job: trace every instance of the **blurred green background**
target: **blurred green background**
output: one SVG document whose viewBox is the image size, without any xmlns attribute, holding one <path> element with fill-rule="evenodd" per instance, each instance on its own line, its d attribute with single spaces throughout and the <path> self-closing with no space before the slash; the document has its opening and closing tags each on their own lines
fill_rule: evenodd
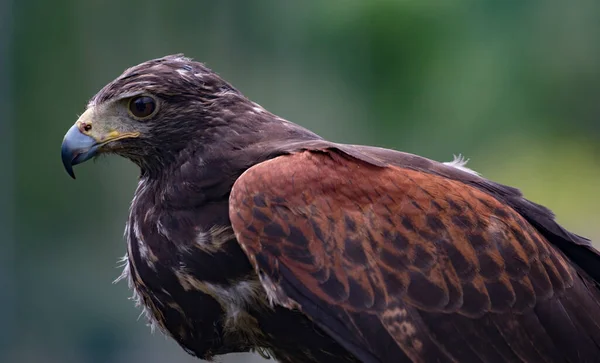
<svg viewBox="0 0 600 363">
<path fill-rule="evenodd" d="M 136 183 L 136 167 L 114 156 L 77 168 L 77 183 L 65 174 L 58 154 L 63 136 L 94 93 L 128 67 L 149 59 L 180 52 L 204 62 L 257 102 L 278 115 L 305 126 L 334 141 L 390 147 L 446 161 L 459 152 L 472 159 L 469 165 L 489 178 L 521 188 L 529 198 L 553 209 L 564 226 L 600 242 L 600 2 L 596 0 L 496 1 L 352 0 L 308 1 L 220 1 L 0 0 L 0 259 L 0 362 L 94 363 L 99 362 L 194 362 L 175 343 L 158 333 L 152 335 L 130 300 L 126 283 L 110 284 L 120 274 L 115 260 L 126 252 L 122 235 L 128 208 Z M 237 355 L 221 360 L 225 362 L 260 361 L 255 356 Z"/>
</svg>

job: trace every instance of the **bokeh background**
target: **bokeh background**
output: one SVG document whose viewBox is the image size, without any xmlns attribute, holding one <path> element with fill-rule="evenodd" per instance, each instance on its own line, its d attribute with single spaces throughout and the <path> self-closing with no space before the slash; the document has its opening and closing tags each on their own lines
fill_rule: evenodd
<svg viewBox="0 0 600 363">
<path fill-rule="evenodd" d="M 439 160 L 449 160 L 458 152 L 471 159 L 470 166 L 489 178 L 521 188 L 529 198 L 552 208 L 565 227 L 600 242 L 600 2 L 596 0 L 497 1 L 353 0 L 256 1 L 60 0 L 0 0 L 0 362 L 94 363 L 99 362 L 195 362 L 160 332 L 152 335 L 130 300 L 126 283 L 110 284 L 119 275 L 116 259 L 124 254 L 123 227 L 136 183 L 136 167 L 114 156 L 78 167 L 76 183 L 63 170 L 58 153 L 63 136 L 93 94 L 128 67 L 148 59 L 181 52 L 206 63 L 257 102 L 272 111 L 338 142 L 372 144 L 412 152 Z M 259 362 L 253 355 L 236 355 L 220 360 L 224 362 Z"/>
</svg>

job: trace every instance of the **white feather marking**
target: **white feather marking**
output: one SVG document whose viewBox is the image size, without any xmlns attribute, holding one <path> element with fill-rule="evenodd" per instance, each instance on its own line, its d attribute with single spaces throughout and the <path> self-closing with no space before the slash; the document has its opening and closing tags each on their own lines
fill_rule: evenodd
<svg viewBox="0 0 600 363">
<path fill-rule="evenodd" d="M 150 252 L 147 246 L 143 241 L 143 235 L 142 235 L 140 227 L 136 220 L 135 222 L 134 220 L 133 226 L 134 234 L 136 238 L 139 252 L 142 259 L 147 262 L 150 267 L 153 267 L 154 264 L 151 260 Z"/>
<path fill-rule="evenodd" d="M 129 299 L 133 301 L 136 308 L 141 307 L 141 311 L 138 317 L 138 321 L 142 316 L 145 316 L 148 322 L 151 332 L 153 332 L 156 330 L 156 326 L 160 326 L 155 318 L 152 313 L 150 309 L 143 304 L 140 292 L 138 290 L 133 280 L 133 277 L 131 273 L 131 265 L 127 254 L 118 260 L 119 266 L 124 267 L 121 273 L 112 283 L 117 283 L 123 280 L 126 280 L 129 288 L 132 290 L 132 295 Z"/>
<path fill-rule="evenodd" d="M 255 102 L 252 102 L 253 106 L 253 107 L 250 112 L 258 114 L 265 113 L 267 112 L 262 106 Z"/>
<path fill-rule="evenodd" d="M 127 280 L 128 286 L 132 291 L 132 295 L 130 298 L 134 303 L 136 307 L 141 307 L 142 310 L 140 316 L 144 315 L 146 318 L 152 332 L 156 331 L 156 326 L 160 326 L 149 308 L 143 304 L 141 294 L 133 280 L 133 276 L 131 272 L 132 268 L 131 262 L 128 257 L 129 253 L 119 260 L 119 263 L 123 266 L 123 270 L 119 277 L 113 281 L 116 283 L 123 280 Z M 128 250 L 129 252 L 133 242 L 132 239 L 134 238 L 138 241 L 138 245 L 140 250 L 140 254 L 143 254 L 143 248 L 146 248 L 146 252 L 150 252 L 145 245 L 143 247 L 141 232 L 137 223 L 133 223 L 133 227 L 130 223 L 127 223 L 124 231 L 124 235 L 128 245 Z M 139 180 L 136 192 L 130 206 L 130 213 L 129 220 L 131 221 L 133 212 L 140 196 L 145 193 L 147 186 L 147 180 L 144 178 Z M 146 259 L 151 268 L 153 266 L 152 261 Z M 130 235 L 133 228 L 134 236 Z M 161 326 L 161 331 L 166 332 Z"/>
<path fill-rule="evenodd" d="M 123 266 L 123 270 L 119 276 L 112 283 L 117 283 L 123 280 L 126 280 L 129 288 L 132 290 L 132 295 L 129 299 L 135 302 L 134 303 L 135 307 L 141 307 L 142 311 L 138 317 L 138 321 L 141 316 L 145 316 L 152 332 L 154 332 L 156 328 L 157 323 L 151 312 L 142 302 L 141 296 L 136 287 L 133 281 L 133 278 L 131 272 L 131 267 L 127 253 L 125 256 L 119 259 L 120 266 Z"/>
<path fill-rule="evenodd" d="M 209 233 L 201 230 L 197 235 L 195 240 L 196 244 L 200 245 L 201 246 L 205 246 L 209 240 Z"/>
<path fill-rule="evenodd" d="M 238 326 L 239 320 L 247 318 L 247 306 L 259 300 L 262 288 L 261 284 L 255 280 L 246 280 L 240 281 L 230 286 L 226 286 L 204 282 L 203 284 L 210 294 L 216 297 L 225 310 L 226 318 L 226 325 L 231 327 Z"/>
<path fill-rule="evenodd" d="M 203 251 L 207 253 L 213 253 L 217 252 L 221 249 L 223 244 L 229 241 L 234 238 L 234 234 L 230 226 L 223 226 L 213 225 L 208 231 L 200 230 L 196 236 L 195 242 L 197 247 Z"/>
<path fill-rule="evenodd" d="M 130 245 L 132 242 L 129 235 L 132 228 L 134 236 L 136 241 L 141 258 L 147 263 L 150 268 L 155 269 L 154 261 L 156 261 L 156 257 L 144 242 L 143 235 L 138 221 L 131 217 L 141 195 L 145 193 L 147 186 L 147 179 L 140 179 L 138 186 L 130 207 L 130 216 L 129 218 L 130 222 L 126 224 L 125 231 L 125 237 Z M 153 207 L 144 214 L 144 219 L 147 219 L 153 210 Z"/>
<path fill-rule="evenodd" d="M 276 305 L 280 305 L 289 309 L 297 309 L 301 306 L 299 304 L 291 299 L 283 292 L 281 288 L 277 285 L 266 275 L 262 273 L 259 273 L 259 278 L 262 285 L 266 293 L 270 306 L 273 307 Z"/>
<path fill-rule="evenodd" d="M 147 187 L 146 183 L 146 179 L 144 178 L 139 180 L 137 188 L 131 203 L 130 206 L 130 217 L 133 210 L 137 204 L 139 197 L 145 193 Z"/>
<path fill-rule="evenodd" d="M 236 96 L 239 94 L 234 91 L 229 90 L 225 90 L 218 93 L 217 92 L 217 96 L 223 97 L 232 96 Z M 225 111 L 230 111 L 226 109 L 225 109 Z M 232 112 L 231 112 L 232 114 L 234 113 Z"/>
<path fill-rule="evenodd" d="M 134 234 L 139 243 L 142 239 L 143 238 L 142 235 L 141 230 L 137 221 L 134 221 L 133 224 L 133 228 Z"/>
<path fill-rule="evenodd" d="M 465 159 L 461 154 L 458 155 L 454 155 L 454 159 L 450 162 L 444 162 L 443 164 L 448 166 L 453 167 L 473 175 L 479 176 L 481 175 L 477 172 L 465 166 L 468 163 L 469 159 Z"/>
<path fill-rule="evenodd" d="M 115 284 L 123 280 L 127 280 L 128 284 L 130 288 L 132 287 L 132 283 L 131 278 L 129 261 L 127 253 L 125 256 L 118 259 L 118 267 L 123 269 L 121 273 L 113 282 Z"/>
<path fill-rule="evenodd" d="M 129 239 L 129 235 L 130 229 L 128 221 L 125 226 L 124 233 L 123 237 L 128 241 Z"/>
<path fill-rule="evenodd" d="M 170 239 L 169 233 L 167 229 L 164 226 L 159 218 L 157 222 L 157 229 L 159 233 L 168 239 Z"/>
<path fill-rule="evenodd" d="M 228 306 L 229 310 L 235 312 L 243 309 L 256 298 L 258 288 L 260 288 L 260 284 L 256 281 L 241 281 L 230 286 L 226 286 L 205 282 L 206 288 L 212 292 Z"/>
<path fill-rule="evenodd" d="M 154 213 L 155 208 L 156 207 L 152 206 L 150 207 L 149 207 L 145 214 L 144 218 L 144 222 L 146 222 Z"/>
</svg>

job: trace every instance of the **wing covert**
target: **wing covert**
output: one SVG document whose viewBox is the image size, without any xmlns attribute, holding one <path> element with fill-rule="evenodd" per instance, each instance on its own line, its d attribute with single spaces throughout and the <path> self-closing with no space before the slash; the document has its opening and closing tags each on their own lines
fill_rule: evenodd
<svg viewBox="0 0 600 363">
<path fill-rule="evenodd" d="M 263 279 L 263 283 L 276 302 L 289 307 L 297 307 L 349 345 L 374 356 L 377 362 L 402 353 L 413 361 L 454 361 L 461 357 L 441 335 L 451 331 L 465 336 L 470 329 L 480 330 L 485 321 L 491 325 L 486 336 L 504 340 L 514 355 L 538 360 L 550 354 L 530 346 L 512 347 L 512 340 L 526 336 L 532 341 L 547 339 L 540 346 L 551 344 L 543 322 L 530 323 L 528 332 L 521 316 L 534 316 L 541 303 L 571 291 L 577 275 L 565 257 L 516 211 L 479 189 L 442 176 L 395 166 L 382 167 L 368 164 L 337 151 L 306 151 L 265 161 L 247 170 L 235 184 L 230 197 L 230 218 L 238 240 Z M 472 351 L 471 359 L 509 356 L 497 347 L 485 353 L 475 346 L 462 351 Z M 385 350 L 369 339 L 373 334 L 381 339 L 386 334 L 400 349 Z M 500 316 L 515 322 L 521 333 L 510 336 L 508 326 L 493 320 Z M 434 316 L 445 317 L 448 326 L 441 330 L 431 325 Z M 599 331 L 597 325 L 572 328 Z M 585 290 L 579 292 L 590 300 L 590 293 Z M 545 338 L 530 337 L 541 332 Z M 469 328 L 456 329 L 461 324 L 467 324 Z"/>
</svg>

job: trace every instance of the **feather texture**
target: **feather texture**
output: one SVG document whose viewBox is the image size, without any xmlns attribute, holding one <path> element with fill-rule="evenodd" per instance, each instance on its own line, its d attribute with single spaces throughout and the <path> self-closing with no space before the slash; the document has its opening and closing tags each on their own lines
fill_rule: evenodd
<svg viewBox="0 0 600 363">
<path fill-rule="evenodd" d="M 568 260 L 560 249 L 550 244 L 546 236 L 513 208 L 485 189 L 446 177 L 404 166 L 388 165 L 384 167 L 367 163 L 339 151 L 318 150 L 301 152 L 269 160 L 249 169 L 237 181 L 230 196 L 230 218 L 237 237 L 258 273 L 267 276 L 279 293 L 277 303 L 286 306 L 296 306 L 328 331 L 334 331 L 339 342 L 359 356 L 382 362 L 397 362 L 399 356 L 413 362 L 456 361 L 597 362 L 600 309 L 594 297 L 595 283 Z M 383 339 L 393 339 L 397 349 L 383 349 L 360 337 L 368 334 Z"/>
<path fill-rule="evenodd" d="M 113 153 L 130 159 L 140 167 L 140 182 L 133 199 L 126 231 L 128 250 L 124 272 L 152 325 L 174 338 L 188 353 L 207 359 L 233 352 L 257 351 L 286 363 L 405 362 L 600 362 L 600 254 L 588 240 L 562 229 L 548 209 L 524 199 L 519 190 L 487 180 L 466 167 L 462 157 L 443 164 L 419 156 L 381 148 L 333 143 L 260 107 L 204 65 L 177 54 L 148 61 L 128 69 L 91 98 L 84 121 L 102 141 L 106 132 L 130 136 L 113 138 L 92 149 L 99 153 Z M 81 129 L 77 126 L 68 131 L 60 154 L 70 174 L 80 152 Z M 125 109 L 133 97 L 151 97 L 157 109 L 141 122 Z"/>
</svg>

